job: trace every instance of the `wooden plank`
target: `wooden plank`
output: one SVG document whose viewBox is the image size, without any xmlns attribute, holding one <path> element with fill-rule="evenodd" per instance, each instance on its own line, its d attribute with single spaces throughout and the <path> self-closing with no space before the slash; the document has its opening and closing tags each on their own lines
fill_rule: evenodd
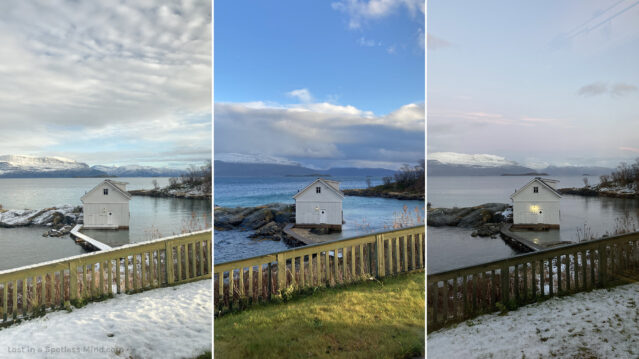
<svg viewBox="0 0 639 359">
<path fill-rule="evenodd" d="M 252 300 L 253 298 L 253 275 L 253 267 L 251 266 L 249 267 L 248 268 L 248 295 Z"/>
<path fill-rule="evenodd" d="M 424 268 L 424 255 L 423 250 L 424 244 L 423 239 L 424 241 L 424 234 L 420 233 L 418 235 L 417 233 L 418 241 L 418 245 L 419 243 L 418 250 L 418 256 L 419 260 L 420 268 Z"/>
<path fill-rule="evenodd" d="M 308 266 L 308 274 L 309 272 L 308 281 L 310 287 L 316 286 L 315 285 L 314 277 L 313 262 L 313 254 L 311 254 L 309 255 Z"/>
<path fill-rule="evenodd" d="M 28 307 L 28 300 L 27 291 L 28 283 L 28 279 L 25 277 L 22 281 L 22 305 L 23 315 L 25 316 L 27 315 Z"/>
<path fill-rule="evenodd" d="M 558 255 L 556 260 L 557 274 L 557 284 L 558 282 L 557 294 L 560 295 L 562 291 L 562 255 Z"/>
<path fill-rule="evenodd" d="M 415 270 L 416 269 L 415 265 L 416 265 L 415 257 L 416 253 L 417 252 L 415 247 L 416 247 L 415 235 L 413 234 L 414 235 L 409 235 L 408 238 L 410 239 L 410 243 L 409 248 L 410 246 L 411 266 L 411 270 Z"/>
<path fill-rule="evenodd" d="M 303 255 L 304 256 L 300 256 L 300 265 L 299 263 L 300 271 L 299 269 L 300 286 L 301 288 L 305 287 L 306 283 L 306 265 L 305 256 Z"/>
<path fill-rule="evenodd" d="M 204 269 L 204 252 L 203 246 L 204 242 L 203 241 L 199 241 L 197 245 L 198 250 L 199 264 L 199 268 L 200 276 L 202 276 L 205 274 Z"/>
<path fill-rule="evenodd" d="M 78 297 L 77 288 L 77 263 L 73 261 L 69 261 L 69 299 L 72 300 L 76 299 Z"/>
<path fill-rule="evenodd" d="M 296 258 L 294 257 L 292 258 L 291 259 L 291 284 L 295 285 L 297 283 L 296 278 Z"/>
<path fill-rule="evenodd" d="M 64 271 L 60 271 L 59 274 L 60 279 L 58 283 L 58 290 L 59 298 L 58 302 L 60 305 L 60 307 L 64 307 Z"/>
<path fill-rule="evenodd" d="M 491 287 L 491 308 L 496 309 L 496 282 L 497 284 L 495 270 L 491 270 L 491 277 L 490 281 Z"/>
<path fill-rule="evenodd" d="M 107 294 L 110 295 L 112 294 L 113 278 L 113 262 L 114 261 L 110 260 L 108 262 L 108 275 L 107 290 Z"/>
<path fill-rule="evenodd" d="M 104 291 L 104 262 L 102 261 L 98 264 L 99 266 L 99 286 L 98 295 L 103 295 Z"/>
<path fill-rule="evenodd" d="M 439 308 L 438 304 L 439 298 L 439 290 L 438 282 L 435 282 L 431 287 L 432 294 L 433 298 L 432 313 L 431 318 L 432 316 L 432 323 L 437 325 L 438 321 L 438 312 Z"/>
<path fill-rule="evenodd" d="M 223 307 L 224 297 L 224 272 L 219 272 L 218 275 L 218 290 L 217 294 L 218 300 L 218 307 L 219 305 L 218 312 Z"/>
<path fill-rule="evenodd" d="M 136 292 L 139 288 L 138 281 L 138 263 L 137 254 L 133 254 L 133 264 L 132 268 L 133 272 L 132 274 L 133 284 L 133 288 Z"/>
<path fill-rule="evenodd" d="M 183 253 L 181 244 L 178 244 L 176 248 L 177 248 L 177 276 L 178 274 L 177 280 L 178 282 L 183 280 L 182 269 L 182 259 Z"/>
<path fill-rule="evenodd" d="M 91 295 L 89 295 L 88 287 L 87 268 L 86 264 L 82 261 L 82 284 L 81 297 L 82 299 L 87 298 Z"/>
<path fill-rule="evenodd" d="M 400 259 L 400 252 L 399 247 L 400 249 L 399 243 L 400 239 L 401 238 L 397 237 L 395 239 L 394 237 L 395 251 L 394 249 L 395 255 L 395 273 L 399 273 L 401 272 Z"/>
<path fill-rule="evenodd" d="M 338 252 L 338 248 L 335 248 L 334 250 L 334 254 L 333 258 L 334 262 L 334 283 L 336 284 L 338 283 L 339 275 L 339 263 Z"/>
<path fill-rule="evenodd" d="M 324 253 L 325 261 L 325 281 L 327 286 L 330 285 L 330 273 L 329 256 L 329 252 L 327 249 Z"/>
<path fill-rule="evenodd" d="M 282 291 L 285 289 L 286 285 L 286 260 L 283 254 L 277 254 L 277 266 L 278 270 L 277 275 L 278 291 Z"/>
<path fill-rule="evenodd" d="M 147 276 L 146 263 L 146 252 L 141 252 L 140 255 L 140 288 L 142 289 L 146 287 L 145 282 L 145 277 Z"/>
<path fill-rule="evenodd" d="M 502 281 L 502 302 L 505 306 L 507 304 L 510 298 L 510 275 L 509 266 L 505 266 L 500 270 Z"/>
<path fill-rule="evenodd" d="M 463 305 L 463 309 L 462 318 L 466 318 L 469 317 L 469 311 L 468 290 L 468 276 L 464 275 L 463 277 L 462 275 L 462 285 Z"/>
<path fill-rule="evenodd" d="M 455 277 L 453 278 L 452 297 L 451 301 L 452 307 L 452 319 L 454 320 L 458 318 L 458 279 L 459 278 Z"/>
<path fill-rule="evenodd" d="M 479 282 L 480 278 L 479 277 L 479 273 L 472 275 L 472 279 L 470 288 L 471 290 L 471 313 L 473 314 L 477 313 L 478 300 Z"/>
<path fill-rule="evenodd" d="M 365 272 L 364 268 L 363 253 L 363 244 L 359 244 L 358 246 L 359 250 L 359 263 L 360 271 L 359 273 L 360 277 L 363 277 Z"/>
<path fill-rule="evenodd" d="M 520 297 L 519 290 L 519 265 L 515 265 L 514 268 L 514 286 L 513 290 L 514 296 L 517 301 L 519 301 Z"/>
<path fill-rule="evenodd" d="M 3 286 L 3 290 L 2 307 L 3 321 L 6 322 L 8 321 L 8 314 L 7 316 L 8 308 L 8 282 L 5 282 Z"/>
<path fill-rule="evenodd" d="M 165 245 L 165 255 L 166 261 L 165 265 L 167 276 L 167 281 L 168 285 L 169 285 L 173 284 L 175 280 L 174 269 L 173 246 L 170 242 L 166 242 Z"/>
<path fill-rule="evenodd" d="M 190 278 L 194 278 L 197 277 L 196 266 L 196 245 L 195 243 L 191 243 L 190 245 L 191 249 L 190 264 L 191 262 L 191 274 Z"/>
<path fill-rule="evenodd" d="M 536 274 L 535 268 L 537 263 L 535 262 L 537 261 L 531 261 L 531 280 L 532 298 L 533 300 L 536 299 L 537 295 Z"/>
<path fill-rule="evenodd" d="M 238 271 L 239 278 L 238 289 L 239 297 L 241 298 L 245 297 L 245 291 L 244 276 L 244 272 L 245 274 L 244 268 L 239 268 L 239 273 Z"/>
<path fill-rule="evenodd" d="M 554 264 L 552 263 L 556 263 L 553 257 L 552 257 L 548 259 L 549 283 L 549 296 L 552 297 L 554 292 Z"/>
<path fill-rule="evenodd" d="M 124 257 L 125 273 L 125 282 L 124 289 L 125 293 L 126 293 L 132 289 L 131 285 L 129 281 L 130 277 L 129 261 L 129 257 L 127 256 Z"/>
<path fill-rule="evenodd" d="M 448 290 L 448 280 L 445 280 L 443 284 L 444 284 L 443 289 L 443 305 L 442 309 L 443 317 L 443 323 L 449 322 L 448 321 L 448 298 L 449 300 L 448 295 L 449 295 Z"/>
<path fill-rule="evenodd" d="M 350 252 L 351 266 L 350 278 L 349 278 L 353 283 L 356 279 L 356 275 L 355 258 L 355 246 L 351 246 L 349 252 Z"/>
<path fill-rule="evenodd" d="M 229 271 L 229 286 L 228 284 L 229 289 L 228 293 L 229 302 L 229 306 L 233 306 L 232 305 L 234 301 L 235 292 L 234 287 L 234 274 L 235 270 L 233 269 Z"/>
<path fill-rule="evenodd" d="M 393 274 L 393 253 L 392 238 L 389 238 L 387 242 L 387 248 L 385 243 L 385 245 L 387 252 L 387 257 L 385 260 L 385 267 L 387 264 L 388 270 L 388 274 L 391 275 Z"/>
<path fill-rule="evenodd" d="M 528 263 L 524 262 L 523 265 L 523 294 L 522 298 L 524 302 L 527 302 L 528 298 Z"/>
<path fill-rule="evenodd" d="M 14 280 L 12 283 L 12 308 L 13 320 L 15 321 L 17 318 L 18 313 L 17 302 L 18 292 L 17 285 L 18 281 Z"/>
<path fill-rule="evenodd" d="M 37 284 L 37 278 L 38 277 L 34 276 L 32 278 L 32 308 L 34 308 L 38 307 L 39 303 L 38 299 Z"/>
<path fill-rule="evenodd" d="M 574 271 L 573 259 L 571 255 L 573 253 L 567 253 L 565 256 L 566 267 L 565 270 L 566 274 L 565 289 L 566 293 L 570 293 L 574 281 L 572 277 L 573 269 Z"/>
<path fill-rule="evenodd" d="M 119 295 L 121 292 L 121 258 L 116 258 L 115 260 L 116 286 L 116 290 Z"/>
</svg>

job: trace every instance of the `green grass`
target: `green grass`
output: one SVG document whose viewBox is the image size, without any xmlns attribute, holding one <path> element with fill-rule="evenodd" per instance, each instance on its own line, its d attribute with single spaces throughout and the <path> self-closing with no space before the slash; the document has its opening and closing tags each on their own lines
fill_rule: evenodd
<svg viewBox="0 0 639 359">
<path fill-rule="evenodd" d="M 286 303 L 259 305 L 241 312 L 231 313 L 215 319 L 214 326 L 214 356 L 221 358 L 410 358 L 424 353 L 425 325 L 424 272 L 385 278 L 381 281 L 368 281 L 357 284 L 319 290 L 311 295 L 302 295 Z"/>
</svg>

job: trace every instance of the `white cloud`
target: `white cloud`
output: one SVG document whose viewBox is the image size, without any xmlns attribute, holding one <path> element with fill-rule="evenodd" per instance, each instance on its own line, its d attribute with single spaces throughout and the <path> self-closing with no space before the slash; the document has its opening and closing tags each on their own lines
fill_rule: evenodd
<svg viewBox="0 0 639 359">
<path fill-rule="evenodd" d="M 346 13 L 350 16 L 349 27 L 353 29 L 360 28 L 363 21 L 374 19 L 380 19 L 389 16 L 400 8 L 405 7 L 413 17 L 421 13 L 422 17 L 425 13 L 425 1 L 421 0 L 344 0 L 332 3 L 332 8 Z"/>
<path fill-rule="evenodd" d="M 298 98 L 301 102 L 306 103 L 310 102 L 314 99 L 308 89 L 304 88 L 303 89 L 299 89 L 293 90 L 287 93 L 288 96 Z"/>
<path fill-rule="evenodd" d="M 207 129 L 200 122 L 211 113 L 211 33 L 210 2 L 164 2 L 161 7 L 154 3 L 117 1 L 113 2 L 53 2 L 4 2 L 0 4 L 0 41 L 3 45 L 3 54 L 0 58 L 0 110 L 3 114 L 0 124 L 0 134 L 11 134 L 22 141 L 0 141 L 0 153 L 14 153 L 49 154 L 53 151 L 64 152 L 73 159 L 84 160 L 88 151 L 104 152 L 116 157 L 118 152 L 128 156 L 151 152 L 144 148 L 146 142 L 161 143 L 163 148 L 176 150 L 189 139 L 191 146 L 197 145 L 200 153 L 210 152 L 210 132 L 192 135 L 181 129 Z M 94 141 L 88 148 L 81 148 L 75 143 L 87 143 Z M 109 137 L 110 143 L 99 141 Z M 200 140 L 208 135 L 208 141 Z"/>
<path fill-rule="evenodd" d="M 218 135 L 215 139 L 215 153 L 247 153 L 247 151 L 258 151 L 266 155 L 298 161 L 308 165 L 312 159 L 322 159 L 347 163 L 354 161 L 416 162 L 422 156 L 425 125 L 424 104 L 408 104 L 387 115 L 380 115 L 348 105 L 338 105 L 324 102 L 294 105 L 257 106 L 238 103 L 215 103 L 215 130 Z"/>
</svg>

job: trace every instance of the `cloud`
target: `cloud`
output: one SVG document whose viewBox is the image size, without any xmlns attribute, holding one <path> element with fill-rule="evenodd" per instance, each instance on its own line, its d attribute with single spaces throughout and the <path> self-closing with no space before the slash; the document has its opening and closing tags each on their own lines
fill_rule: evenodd
<svg viewBox="0 0 639 359">
<path fill-rule="evenodd" d="M 603 94 L 607 92 L 608 90 L 607 84 L 606 84 L 602 82 L 596 82 L 582 87 L 579 89 L 578 94 L 582 96 L 593 96 Z"/>
<path fill-rule="evenodd" d="M 310 102 L 314 99 L 308 89 L 304 88 L 303 89 L 299 89 L 293 90 L 287 93 L 288 96 L 298 98 L 301 102 L 306 103 Z"/>
<path fill-rule="evenodd" d="M 619 147 L 620 150 L 625 151 L 634 152 L 639 153 L 639 148 L 629 147 Z"/>
<path fill-rule="evenodd" d="M 365 37 L 361 37 L 358 42 L 361 45 L 359 46 L 370 47 L 382 46 L 382 44 L 381 42 L 370 39 L 366 39 Z"/>
<path fill-rule="evenodd" d="M 27 153 L 39 155 L 61 153 L 78 160 L 86 160 L 88 151 L 104 152 L 103 161 L 125 161 L 130 159 L 121 156 L 151 158 L 156 148 L 177 149 L 189 139 L 199 138 L 187 146 L 198 146 L 198 153 L 210 152 L 211 78 L 211 31 L 210 2 L 186 3 L 175 1 L 159 4 L 149 3 L 61 2 L 30 2 L 0 3 L 0 41 L 3 45 L 3 55 L 0 61 L 0 110 L 3 114 L 0 127 L 3 140 L 0 144 L 0 153 Z M 181 128 L 208 131 L 194 136 Z M 7 133 L 24 141 L 3 141 Z M 160 153 L 153 160 L 162 161 Z M 148 150 L 152 143 L 155 149 Z"/>
<path fill-rule="evenodd" d="M 349 27 L 353 29 L 360 28 L 364 21 L 384 18 L 392 14 L 400 8 L 406 8 L 412 17 L 416 16 L 421 13 L 422 17 L 425 13 L 425 2 L 422 0 L 343 0 L 332 3 L 333 9 L 349 14 Z"/>
<path fill-rule="evenodd" d="M 616 96 L 623 96 L 632 92 L 633 92 L 637 91 L 637 87 L 633 85 L 629 84 L 621 83 L 617 83 L 612 86 L 612 87 L 610 91 L 611 95 Z"/>
<path fill-rule="evenodd" d="M 593 96 L 600 95 L 608 93 L 610 95 L 614 97 L 619 97 L 624 96 L 633 92 L 637 91 L 638 88 L 634 85 L 621 82 L 615 83 L 610 86 L 604 82 L 596 82 L 582 87 L 578 90 L 578 94 L 582 96 Z"/>
<path fill-rule="evenodd" d="M 324 167 L 337 164 L 346 165 L 361 161 L 379 161 L 385 168 L 391 162 L 396 164 L 395 168 L 405 162 L 415 162 L 420 158 L 414 154 L 422 152 L 424 147 L 424 104 L 407 104 L 386 115 L 376 115 L 371 112 L 351 106 L 338 105 L 324 102 L 307 104 L 263 106 L 258 107 L 241 103 L 215 103 L 215 153 L 245 153 L 249 150 L 314 166 Z"/>
<path fill-rule="evenodd" d="M 435 50 L 448 47 L 451 45 L 447 40 L 442 39 L 430 34 L 427 34 L 427 42 L 428 50 Z M 422 30 L 421 34 L 422 40 L 424 35 Z"/>
</svg>

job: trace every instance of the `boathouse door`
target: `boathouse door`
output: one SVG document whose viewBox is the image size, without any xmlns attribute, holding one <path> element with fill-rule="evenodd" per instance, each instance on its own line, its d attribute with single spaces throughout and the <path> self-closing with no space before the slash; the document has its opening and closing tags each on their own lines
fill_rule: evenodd
<svg viewBox="0 0 639 359">
<path fill-rule="evenodd" d="M 544 218 L 543 211 L 541 210 L 539 210 L 539 212 L 537 216 L 537 223 L 542 224 L 544 223 Z"/>
<path fill-rule="evenodd" d="M 324 224 L 327 223 L 327 211 L 325 209 L 321 209 L 320 212 L 320 224 Z"/>
</svg>

